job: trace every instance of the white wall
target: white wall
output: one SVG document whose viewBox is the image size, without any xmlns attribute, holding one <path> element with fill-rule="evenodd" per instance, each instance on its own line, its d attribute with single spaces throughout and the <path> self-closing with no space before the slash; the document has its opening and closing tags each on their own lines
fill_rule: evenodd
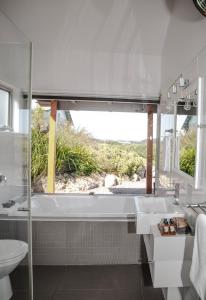
<svg viewBox="0 0 206 300">
<path fill-rule="evenodd" d="M 160 71 L 161 57 L 157 55 L 130 54 L 120 53 L 73 51 L 69 53 L 63 50 L 57 50 L 53 52 L 47 52 L 47 55 L 40 53 L 36 50 L 35 54 L 34 77 L 34 87 L 35 91 L 51 94 L 56 93 L 76 94 L 79 95 L 83 94 L 113 96 L 132 96 L 150 98 L 159 97 L 160 83 Z"/>
<path fill-rule="evenodd" d="M 0 183 L 0 202 L 4 202 L 21 196 L 26 193 L 27 177 L 28 173 L 27 168 L 28 147 L 27 143 L 28 139 L 28 113 L 25 101 L 23 98 L 23 91 L 28 91 L 29 81 L 29 41 L 24 36 L 4 15 L 0 13 L 0 84 L 11 91 L 12 105 L 12 132 L 0 132 L 0 173 L 5 175 L 7 178 L 7 184 Z"/>
<path fill-rule="evenodd" d="M 174 0 L 170 7 L 171 15 L 170 22 L 168 27 L 162 54 L 162 84 L 163 100 L 165 100 L 165 91 L 176 78 L 182 72 L 186 69 L 188 65 L 191 65 L 192 60 L 197 56 L 199 51 L 206 45 L 206 20 L 197 10 L 194 5 L 192 0 L 191 1 L 185 0 Z M 194 71 L 194 67 L 192 71 Z"/>
<path fill-rule="evenodd" d="M 132 96 L 150 98 L 159 96 L 161 81 L 161 55 L 170 15 L 167 5 L 168 0 L 83 0 L 63 0 L 59 1 L 43 0 L 30 1 L 26 0 L 1 0 L 1 8 L 13 21 L 32 40 L 34 49 L 33 80 L 33 90 L 37 92 L 52 93 L 85 94 L 112 96 Z"/>
</svg>

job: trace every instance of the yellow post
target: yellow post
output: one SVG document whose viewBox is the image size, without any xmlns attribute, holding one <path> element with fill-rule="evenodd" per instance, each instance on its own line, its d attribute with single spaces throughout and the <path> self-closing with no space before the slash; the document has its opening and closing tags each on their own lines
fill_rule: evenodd
<svg viewBox="0 0 206 300">
<path fill-rule="evenodd" d="M 48 158 L 48 193 L 55 193 L 55 175 L 56 155 L 56 120 L 57 106 L 57 102 L 58 101 L 55 100 L 51 101 L 51 109 L 49 125 L 49 139 Z"/>
</svg>

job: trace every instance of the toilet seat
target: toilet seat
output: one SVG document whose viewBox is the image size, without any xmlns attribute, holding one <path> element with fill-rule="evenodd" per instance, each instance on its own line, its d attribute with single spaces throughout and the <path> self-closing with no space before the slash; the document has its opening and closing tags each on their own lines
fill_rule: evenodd
<svg viewBox="0 0 206 300">
<path fill-rule="evenodd" d="M 25 257 L 28 251 L 28 246 L 26 242 L 15 240 L 8 240 L 4 239 L 6 240 L 0 240 L 0 300 L 7 300 L 11 299 L 13 293 L 12 290 L 10 279 L 10 273 L 14 271 L 15 269 Z"/>
<path fill-rule="evenodd" d="M 25 242 L 16 240 L 0 240 L 0 265 L 5 264 L 16 261 L 16 260 L 19 261 L 19 259 L 24 258 L 24 257 L 28 251 L 28 246 Z"/>
</svg>

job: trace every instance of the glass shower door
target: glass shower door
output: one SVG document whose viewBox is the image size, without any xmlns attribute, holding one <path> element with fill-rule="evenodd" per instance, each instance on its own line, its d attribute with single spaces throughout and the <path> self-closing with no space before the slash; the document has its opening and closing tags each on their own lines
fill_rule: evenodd
<svg viewBox="0 0 206 300">
<path fill-rule="evenodd" d="M 12 294 L 12 300 L 19 299 L 32 299 L 32 237 L 30 207 L 30 123 L 31 101 L 31 42 L 16 28 L 14 24 L 7 19 L 4 14 L 0 12 L 0 300 L 6 300 L 10 299 Z M 9 262 L 9 267 L 6 272 L 2 267 L 5 262 Z M 23 211 L 22 207 L 27 207 Z"/>
</svg>

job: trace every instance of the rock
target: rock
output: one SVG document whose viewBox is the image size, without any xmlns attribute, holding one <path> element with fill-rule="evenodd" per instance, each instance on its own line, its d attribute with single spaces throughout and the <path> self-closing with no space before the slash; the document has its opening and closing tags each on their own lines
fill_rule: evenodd
<svg viewBox="0 0 206 300">
<path fill-rule="evenodd" d="M 109 175 L 106 175 L 104 182 L 104 186 L 108 188 L 114 186 L 118 185 L 119 184 L 118 179 L 118 177 L 117 176 L 112 174 L 107 174 Z"/>
<path fill-rule="evenodd" d="M 141 180 L 140 176 L 138 174 L 134 174 L 132 178 L 132 179 L 134 182 L 139 181 Z"/>
<path fill-rule="evenodd" d="M 145 167 L 141 167 L 143 168 L 139 171 L 139 175 L 141 179 L 145 178 L 146 176 L 146 168 Z"/>
<path fill-rule="evenodd" d="M 132 176 L 132 180 L 135 181 L 139 180 L 138 179 L 138 175 L 136 174 L 135 174 Z"/>
<path fill-rule="evenodd" d="M 40 179 L 38 180 L 32 184 L 32 189 L 34 193 L 42 193 L 46 192 L 45 183 L 45 179 Z"/>
<path fill-rule="evenodd" d="M 88 188 L 88 190 L 94 189 L 99 187 L 99 184 L 94 182 L 92 183 L 93 182 L 89 183 Z"/>
</svg>

